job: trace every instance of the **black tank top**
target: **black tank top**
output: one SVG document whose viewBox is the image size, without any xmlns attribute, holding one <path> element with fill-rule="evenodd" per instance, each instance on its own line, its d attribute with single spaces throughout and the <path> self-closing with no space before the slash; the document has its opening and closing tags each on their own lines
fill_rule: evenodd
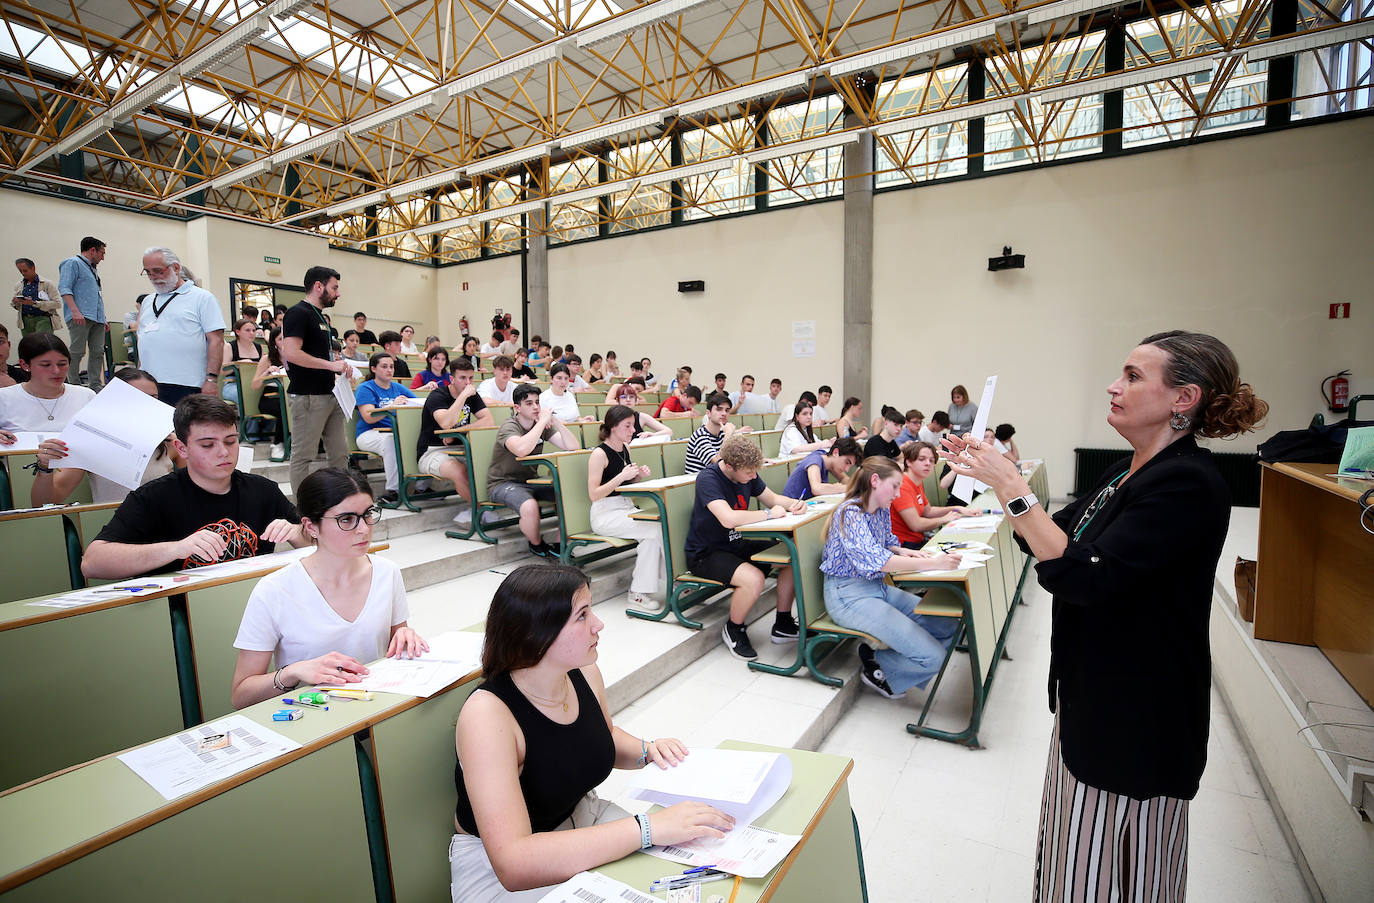
<svg viewBox="0 0 1374 903">
<path fill-rule="evenodd" d="M 574 670 L 568 673 L 579 704 L 579 717 L 569 725 L 558 724 L 543 714 L 515 686 L 508 673 L 493 676 L 476 689 L 494 693 L 508 708 L 524 736 L 525 758 L 519 781 L 533 832 L 552 831 L 570 816 L 579 800 L 608 776 L 614 766 L 615 750 L 612 735 L 595 694 L 580 671 Z M 461 828 L 470 835 L 479 836 L 459 761 L 454 768 L 457 796 L 456 817 Z"/>
<path fill-rule="evenodd" d="M 607 463 L 601 477 L 600 485 L 605 485 L 613 480 L 624 468 L 630 465 L 628 449 L 618 452 L 611 448 L 606 443 L 602 443 L 598 446 L 607 457 Z"/>
</svg>

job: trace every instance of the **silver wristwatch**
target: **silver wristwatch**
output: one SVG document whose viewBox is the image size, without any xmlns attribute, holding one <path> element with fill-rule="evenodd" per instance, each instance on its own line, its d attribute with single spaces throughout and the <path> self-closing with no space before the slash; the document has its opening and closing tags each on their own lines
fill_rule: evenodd
<svg viewBox="0 0 1374 903">
<path fill-rule="evenodd" d="M 1032 491 L 1031 493 L 1011 499 L 1006 504 L 1006 510 L 1013 517 L 1019 517 L 1024 515 L 1034 506 L 1039 504 L 1039 500 Z"/>
</svg>

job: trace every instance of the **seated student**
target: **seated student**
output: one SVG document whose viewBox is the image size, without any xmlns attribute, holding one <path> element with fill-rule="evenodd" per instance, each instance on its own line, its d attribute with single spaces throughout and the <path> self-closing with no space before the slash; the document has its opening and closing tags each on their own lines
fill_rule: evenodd
<svg viewBox="0 0 1374 903">
<path fill-rule="evenodd" d="M 356 330 L 359 334 L 361 344 L 378 345 L 379 339 L 371 330 L 367 329 L 367 315 L 363 312 L 357 312 L 354 316 L 354 321 Z"/>
<path fill-rule="evenodd" d="M 522 347 L 519 329 L 510 328 L 508 338 L 504 339 L 498 347 L 499 354 L 503 354 L 509 357 L 513 357 L 516 351 Z"/>
<path fill-rule="evenodd" d="M 643 387 L 640 378 L 632 378 L 624 383 L 613 385 L 608 394 L 607 404 L 621 404 L 631 407 L 640 403 L 639 393 Z M 672 430 L 650 415 L 636 411 L 634 419 L 635 425 L 633 439 L 638 439 L 645 436 L 666 438 L 671 436 Z"/>
<path fill-rule="evenodd" d="M 426 353 L 434 347 L 442 344 L 442 343 L 439 337 L 434 335 L 430 335 L 426 337 L 423 350 L 419 353 L 423 354 Z"/>
<path fill-rule="evenodd" d="M 455 437 L 438 437 L 435 432 L 472 425 L 479 426 L 494 426 L 493 415 L 473 384 L 473 368 L 470 360 L 460 357 L 452 362 L 450 385 L 433 388 L 426 400 L 421 416 L 421 425 L 417 443 L 418 466 L 421 471 L 452 482 L 459 497 L 470 504 L 453 518 L 465 530 L 471 523 L 471 492 L 466 468 L 463 461 L 448 454 L 446 448 L 459 442 Z M 494 514 L 482 521 L 498 519 Z"/>
<path fill-rule="evenodd" d="M 887 699 L 898 699 L 911 687 L 922 687 L 937 674 L 960 623 L 957 618 L 930 617 L 913 613 L 919 598 L 884 581 L 885 574 L 958 568 L 959 557 L 949 554 L 933 554 L 901 548 L 892 532 L 889 508 L 902 480 L 897 464 L 883 457 L 866 458 L 851 479 L 845 500 L 833 511 L 826 525 L 821 570 L 824 575 L 824 596 L 828 615 L 841 626 L 871 634 L 888 647 L 876 652 L 864 642 L 858 646 L 862 682 Z"/>
<path fill-rule="evenodd" d="M 68 448 L 60 439 L 53 437 L 40 444 L 35 478 L 31 489 L 31 505 L 38 506 L 48 504 L 62 504 L 87 475 L 87 471 L 77 468 L 52 469 L 52 465 L 67 456 Z M 171 473 L 174 467 L 174 457 L 171 436 L 158 447 L 145 469 L 140 485 Z M 115 372 L 114 377 L 154 398 L 158 396 L 158 384 L 151 374 L 133 367 L 127 367 Z M 92 497 L 95 504 L 122 502 L 130 490 L 114 481 L 105 479 L 92 479 Z"/>
<path fill-rule="evenodd" d="M 720 394 L 728 398 L 728 392 L 726 388 L 727 376 L 722 372 L 717 372 L 714 377 L 714 388 L 703 397 L 708 397 L 712 394 Z"/>
<path fill-rule="evenodd" d="M 927 423 L 918 429 L 918 439 L 939 448 L 941 438 L 950 428 L 950 419 L 946 412 L 937 410 L 930 417 Z"/>
<path fill-rule="evenodd" d="M 910 409 L 905 414 L 905 424 L 895 440 L 900 448 L 904 448 L 911 442 L 919 441 L 919 433 L 924 421 L 924 414 L 919 409 Z"/>
<path fill-rule="evenodd" d="M 0 366 L 0 388 L 6 388 L 27 380 L 27 375 L 20 366 L 8 364 L 11 346 L 8 328 L 0 323 Z"/>
<path fill-rule="evenodd" d="M 962 516 L 975 516 L 983 513 L 978 509 L 958 505 L 938 506 L 930 505 L 924 492 L 924 481 L 931 474 L 937 460 L 937 450 L 932 444 L 918 441 L 903 448 L 900 463 L 903 468 L 903 478 L 898 495 L 891 505 L 893 530 L 903 548 L 918 549 L 924 545 L 929 535 L 944 525 Z M 947 490 L 957 475 L 950 469 L 940 481 L 941 486 Z"/>
<path fill-rule="evenodd" d="M 829 448 L 833 439 L 816 438 L 813 427 L 813 408 L 810 403 L 802 402 L 797 405 L 792 419 L 785 424 L 780 442 L 779 454 L 784 457 Z"/>
<path fill-rule="evenodd" d="M 881 405 L 879 415 L 872 423 L 870 427 L 870 434 L 875 435 L 881 433 L 889 412 L 896 409 L 889 405 Z M 905 422 L 903 419 L 903 426 Z"/>
<path fill-rule="evenodd" d="M 238 425 L 235 410 L 217 397 L 202 394 L 187 396 L 177 404 L 173 417 L 176 453 L 186 460 L 187 466 L 132 491 L 86 551 L 81 566 L 85 577 L 114 580 L 272 553 L 281 541 L 299 548 L 307 543 L 293 508 L 274 481 L 260 475 L 238 471 Z"/>
<path fill-rule="evenodd" d="M 521 382 L 530 382 L 535 381 L 536 377 L 535 371 L 528 365 L 527 361 L 529 352 L 524 349 L 519 349 L 513 356 L 512 378 Z"/>
<path fill-rule="evenodd" d="M 550 356 L 551 366 L 557 364 L 566 364 L 565 353 L 565 349 L 560 345 L 554 345 L 551 350 Z"/>
<path fill-rule="evenodd" d="M 233 323 L 233 338 L 226 343 L 229 361 L 245 361 L 256 362 L 261 358 L 262 352 L 255 339 L 257 335 L 256 318 L 242 317 Z M 237 406 L 240 402 L 238 380 L 224 380 L 220 394 L 227 401 Z"/>
<path fill-rule="evenodd" d="M 368 354 L 360 349 L 359 334 L 356 330 L 350 329 L 345 332 L 343 338 L 342 357 L 347 360 L 363 363 L 368 360 Z"/>
<path fill-rule="evenodd" d="M 652 363 L 650 358 L 645 357 L 640 360 L 642 371 L 642 375 L 645 381 L 646 388 L 652 390 L 658 386 L 658 380 L 652 371 Z"/>
<path fill-rule="evenodd" d="M 1020 453 L 1013 438 L 1016 432 L 1014 426 L 1008 423 L 997 425 L 994 431 L 993 441 L 995 449 L 1006 457 L 1014 464 L 1020 462 Z"/>
<path fill-rule="evenodd" d="M 805 499 L 823 495 L 842 494 L 845 490 L 845 477 L 863 456 L 857 440 L 846 437 L 835 440 L 829 448 L 818 448 L 810 452 L 791 473 L 784 487 L 784 495 L 790 498 Z"/>
<path fill-rule="evenodd" d="M 414 389 L 431 388 L 449 385 L 450 379 L 448 354 L 444 348 L 436 347 L 429 350 L 426 354 L 427 367 L 416 375 L 411 383 L 410 388 Z"/>
<path fill-rule="evenodd" d="M 373 527 L 382 517 L 365 476 L 344 468 L 322 468 L 303 479 L 298 495 L 302 526 L 317 550 L 262 578 L 250 594 L 234 644 L 238 652 L 231 688 L 231 703 L 237 710 L 304 685 L 335 685 L 358 682 L 369 672 L 366 663 L 385 657 L 414 658 L 429 650 L 428 644 L 407 625 L 408 607 L 400 568 L 388 559 L 367 554 Z"/>
<path fill-rule="evenodd" d="M 598 638 L 603 625 L 592 611 L 588 578 L 576 567 L 522 566 L 509 573 L 495 593 L 487 616 L 482 662 L 484 680 L 462 706 L 456 723 L 456 830 L 449 847 L 453 903 L 535 903 L 572 875 L 607 864 L 653 844 L 675 844 L 701 837 L 721 838 L 734 819 L 705 804 L 686 801 L 652 813 L 634 817 L 592 792 L 614 768 L 670 767 L 679 764 L 688 753 L 679 739 L 640 739 L 616 726 L 611 718 L 603 678 L 596 665 Z"/>
<path fill-rule="evenodd" d="M 654 417 L 691 417 L 695 416 L 694 406 L 701 402 L 701 392 L 698 387 L 687 384 L 681 388 L 677 394 L 671 395 L 660 404 Z"/>
<path fill-rule="evenodd" d="M 594 352 L 588 360 L 587 375 L 588 379 L 591 383 L 604 382 L 606 377 L 602 355 Z"/>
<path fill-rule="evenodd" d="M 268 334 L 266 353 L 260 358 L 251 383 L 251 391 L 262 393 L 258 402 L 259 413 L 273 417 L 273 433 L 270 453 L 272 458 L 280 459 L 285 457 L 284 439 L 285 429 L 280 396 L 275 383 L 269 390 L 265 388 L 267 380 L 283 377 L 287 374 L 282 359 L 282 331 L 280 327 L 273 327 Z"/>
<path fill-rule="evenodd" d="M 681 388 L 691 384 L 692 368 L 687 365 L 679 367 L 674 377 L 669 384 L 669 391 L 675 392 Z"/>
<path fill-rule="evenodd" d="M 742 377 L 739 391 L 730 393 L 729 397 L 732 403 L 729 414 L 741 413 L 741 406 L 752 396 L 755 383 L 755 378 L 751 375 L 747 374 Z"/>
<path fill-rule="evenodd" d="M 552 348 L 549 343 L 540 341 L 532 345 L 529 354 L 529 363 L 532 365 L 548 365 L 551 361 Z"/>
<path fill-rule="evenodd" d="M 583 363 L 580 356 L 572 353 L 565 354 L 565 362 L 568 367 L 571 379 L 569 389 L 573 391 L 586 390 L 590 389 L 589 383 L 581 376 Z"/>
<path fill-rule="evenodd" d="M 392 380 L 395 359 L 387 352 L 377 352 L 368 360 L 372 378 L 360 384 L 355 391 L 356 405 L 359 414 L 355 430 L 356 444 L 360 449 L 382 456 L 386 489 L 380 500 L 390 503 L 398 500 L 399 474 L 394 434 L 380 429 L 395 430 L 395 418 L 389 413 L 377 412 L 376 408 L 388 405 L 398 398 L 416 398 L 410 389 Z"/>
<path fill-rule="evenodd" d="M 518 512 L 520 530 L 527 540 L 531 554 L 546 558 L 557 558 L 561 551 L 558 543 L 546 543 L 541 535 L 539 501 L 554 501 L 553 487 L 546 485 L 527 485 L 536 472 L 517 458 L 543 453 L 543 442 L 552 441 L 557 448 L 567 451 L 579 449 L 579 442 L 550 408 L 542 405 L 542 397 L 537 387 L 521 384 L 513 392 L 515 408 L 508 419 L 499 427 L 488 473 L 488 495 L 492 501 Z"/>
<path fill-rule="evenodd" d="M 511 358 L 505 355 L 499 355 L 492 360 L 493 377 L 483 380 L 478 387 L 478 393 L 486 403 L 512 404 L 512 395 L 516 384 L 512 378 L 514 370 L 514 363 Z"/>
<path fill-rule="evenodd" d="M 805 502 L 775 494 L 757 474 L 763 463 L 762 451 L 750 437 L 735 435 L 721 445 L 719 462 L 697 472 L 694 505 L 684 547 L 691 573 L 733 587 L 729 615 L 722 627 L 722 639 L 734 657 L 749 660 L 758 657 L 747 636 L 745 620 L 763 590 L 770 566 L 750 561 L 753 555 L 774 544 L 771 540 L 747 540 L 734 528 L 804 511 Z M 779 569 L 777 579 L 777 609 L 770 637 L 775 644 L 796 642 L 800 631 L 791 613 L 794 600 L 794 578 L 790 565 Z M 761 509 L 748 511 L 749 501 L 758 496 Z"/>
<path fill-rule="evenodd" d="M 482 357 L 493 357 L 501 353 L 501 348 L 505 340 L 504 334 L 500 331 L 494 331 L 489 342 L 482 345 L 479 349 L 478 354 Z"/>
<path fill-rule="evenodd" d="M 840 415 L 836 422 L 837 437 L 849 437 L 862 440 L 868 436 L 868 428 L 862 424 L 863 414 L 863 405 L 861 400 L 856 397 L 850 397 L 845 399 L 842 405 Z"/>
<path fill-rule="evenodd" d="M 590 418 L 583 418 L 575 397 L 569 389 L 571 381 L 571 373 L 567 364 L 557 363 L 550 368 L 551 387 L 540 394 L 540 408 L 549 408 L 563 423 L 574 422 Z"/>
<path fill-rule="evenodd" d="M 466 336 L 463 341 L 461 356 L 466 357 L 472 362 L 474 372 L 480 371 L 481 361 L 481 357 L 479 353 L 479 340 L 472 336 Z"/>
<path fill-rule="evenodd" d="M 886 457 L 895 461 L 900 453 L 900 449 L 895 439 L 905 423 L 904 415 L 894 408 L 885 408 L 881 431 L 868 439 L 864 447 L 864 459 L 879 456 Z"/>
<path fill-rule="evenodd" d="M 685 473 L 692 474 L 710 466 L 720 460 L 720 449 L 723 441 L 736 433 L 746 434 L 752 431 L 750 427 L 737 427 L 728 420 L 730 401 L 726 394 L 718 392 L 708 397 L 706 403 L 707 411 L 702 424 L 690 435 L 685 456 Z"/>
<path fill-rule="evenodd" d="M 804 403 L 813 407 L 813 427 L 821 425 L 814 420 L 814 411 L 817 401 L 817 396 L 808 390 L 803 392 L 799 397 L 797 402 L 784 405 L 773 429 L 778 430 L 784 430 L 788 423 L 792 420 L 798 404 Z"/>
<path fill-rule="evenodd" d="M 776 378 L 770 381 L 769 391 L 767 395 L 751 394 L 743 398 L 739 412 L 743 414 L 781 414 L 781 403 L 778 399 L 782 388 L 782 381 Z"/>
<path fill-rule="evenodd" d="M 421 353 L 414 343 L 415 330 L 413 326 L 409 325 L 404 325 L 400 331 L 402 338 L 401 353 L 408 355 L 417 355 Z"/>
<path fill-rule="evenodd" d="M 825 425 L 833 419 L 825 408 L 830 402 L 833 392 L 832 388 L 828 385 L 821 385 L 816 392 L 817 399 L 814 405 L 814 426 L 820 426 Z"/>
<path fill-rule="evenodd" d="M 618 405 L 609 409 L 599 431 L 601 442 L 590 454 L 588 462 L 588 492 L 591 500 L 590 525 L 596 534 L 638 540 L 638 545 L 628 602 L 632 606 L 643 607 L 656 590 L 663 569 L 662 532 L 659 524 L 630 519 L 639 510 L 630 499 L 614 493 L 618 487 L 650 475 L 649 467 L 632 464 L 628 447 L 634 433 L 635 412 L 627 406 Z"/>
<path fill-rule="evenodd" d="M 391 355 L 394 361 L 394 371 L 393 379 L 411 379 L 412 375 L 407 363 L 401 357 L 401 349 L 402 339 L 399 333 L 388 329 L 380 334 L 379 343 L 384 351 Z"/>
<path fill-rule="evenodd" d="M 607 378 L 621 376 L 622 374 L 619 366 L 616 352 L 612 350 L 606 353 L 605 360 L 605 373 Z"/>
<path fill-rule="evenodd" d="M 639 393 L 644 389 L 642 377 L 635 376 L 621 383 L 612 383 L 608 390 L 605 402 L 607 404 L 623 404 L 630 406 L 639 403 Z"/>
</svg>

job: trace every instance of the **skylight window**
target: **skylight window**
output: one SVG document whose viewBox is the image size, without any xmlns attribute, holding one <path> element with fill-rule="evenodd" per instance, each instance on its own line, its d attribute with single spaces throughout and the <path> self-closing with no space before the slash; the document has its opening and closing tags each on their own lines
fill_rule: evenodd
<svg viewBox="0 0 1374 903">
<path fill-rule="evenodd" d="M 0 29 L 0 55 L 24 59 L 31 65 L 59 72 L 68 75 L 73 75 L 90 64 L 91 57 L 82 45 L 52 37 L 43 32 L 12 22 L 7 22 Z"/>
</svg>

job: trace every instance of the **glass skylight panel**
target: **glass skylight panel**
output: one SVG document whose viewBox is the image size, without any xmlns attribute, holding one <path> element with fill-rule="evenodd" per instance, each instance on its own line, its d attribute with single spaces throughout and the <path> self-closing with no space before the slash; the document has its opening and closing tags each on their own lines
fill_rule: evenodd
<svg viewBox="0 0 1374 903">
<path fill-rule="evenodd" d="M 4 28 L 0 28 L 0 55 L 22 58 L 32 65 L 71 75 L 90 64 L 90 56 L 82 45 L 54 38 L 40 31 L 15 23 L 7 22 Z"/>
</svg>

